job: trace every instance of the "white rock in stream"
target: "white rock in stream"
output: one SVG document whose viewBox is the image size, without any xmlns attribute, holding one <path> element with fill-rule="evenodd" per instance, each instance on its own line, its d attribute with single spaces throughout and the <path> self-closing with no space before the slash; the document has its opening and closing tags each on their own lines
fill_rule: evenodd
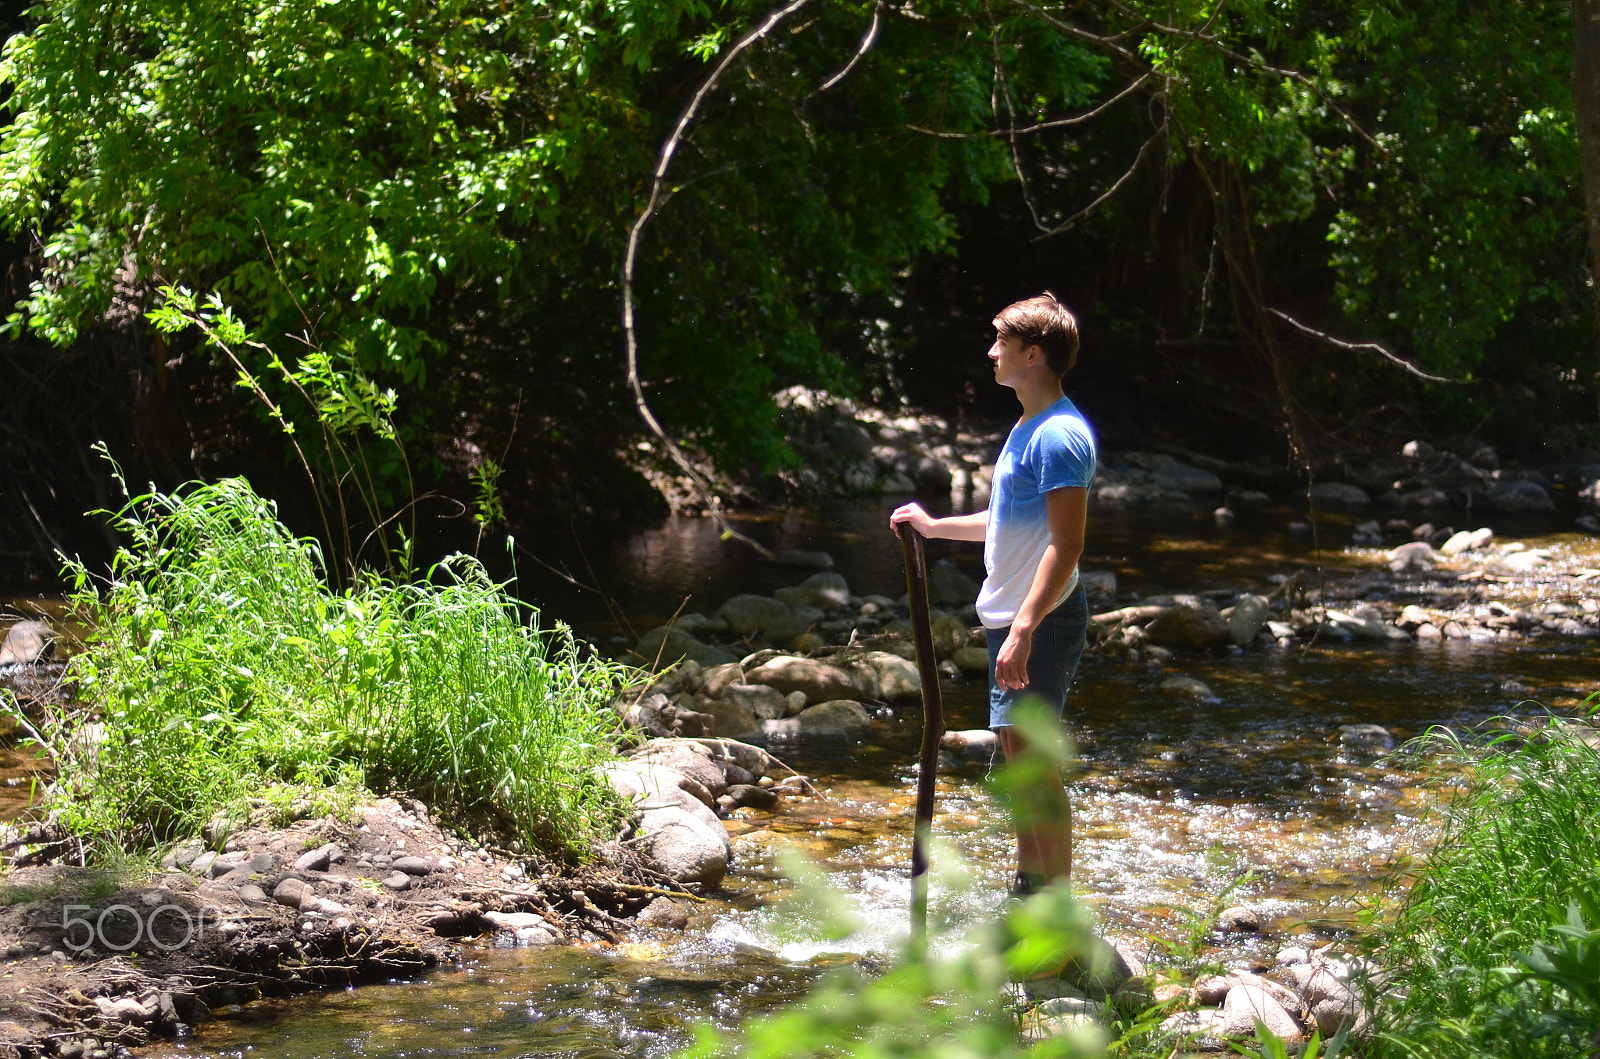
<svg viewBox="0 0 1600 1059">
<path fill-rule="evenodd" d="M 1252 1038 L 1255 1034 L 1255 1025 L 1258 1019 L 1273 1034 L 1282 1040 L 1294 1040 L 1302 1036 L 1299 1025 L 1279 1001 L 1261 985 L 1255 982 L 1241 981 L 1229 990 L 1223 1006 L 1222 1034 L 1228 1037 Z"/>
<path fill-rule="evenodd" d="M 696 882 L 708 889 L 718 888 L 728 868 L 729 850 L 726 830 L 716 820 L 716 828 L 678 806 L 648 807 L 640 816 L 637 831 L 644 840 L 644 850 L 662 872 L 679 883 Z"/>
</svg>

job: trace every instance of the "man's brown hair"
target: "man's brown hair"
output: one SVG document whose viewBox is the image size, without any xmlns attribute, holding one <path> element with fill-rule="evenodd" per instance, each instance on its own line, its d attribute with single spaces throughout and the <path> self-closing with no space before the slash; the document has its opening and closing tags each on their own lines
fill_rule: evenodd
<svg viewBox="0 0 1600 1059">
<path fill-rule="evenodd" d="M 1079 348 L 1079 331 L 1075 317 L 1052 292 L 1046 291 L 1039 295 L 1015 302 L 996 315 L 994 325 L 1001 335 L 1020 339 L 1024 348 L 1036 344 L 1041 347 L 1050 370 L 1057 375 L 1064 375 L 1074 366 Z"/>
</svg>

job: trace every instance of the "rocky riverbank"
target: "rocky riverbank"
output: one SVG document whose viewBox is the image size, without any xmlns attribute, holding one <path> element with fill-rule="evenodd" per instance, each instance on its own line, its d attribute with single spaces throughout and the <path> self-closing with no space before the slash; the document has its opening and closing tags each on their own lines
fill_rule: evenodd
<svg viewBox="0 0 1600 1059">
<path fill-rule="evenodd" d="M 1317 467 L 1308 491 L 1305 472 L 1269 458 L 1225 459 L 1193 450 L 1102 452 L 1093 497 L 1097 505 L 1143 508 L 1215 503 L 1219 519 L 1282 500 L 1345 512 L 1363 510 L 1463 520 L 1474 511 L 1514 514 L 1557 513 L 1584 532 L 1600 533 L 1600 448 L 1573 448 L 1535 466 L 1501 458 L 1493 447 L 1468 439 L 1448 446 L 1415 439 L 1392 453 L 1343 454 L 1336 462 Z M 996 458 L 1010 424 L 958 424 L 930 414 L 894 414 L 796 386 L 775 395 L 788 443 L 799 458 L 794 466 L 764 479 L 721 472 L 707 461 L 701 468 L 734 503 L 777 504 L 834 496 L 950 494 L 978 507 L 987 500 Z M 700 501 L 687 479 L 655 469 L 646 475 L 675 512 L 695 512 Z"/>
</svg>

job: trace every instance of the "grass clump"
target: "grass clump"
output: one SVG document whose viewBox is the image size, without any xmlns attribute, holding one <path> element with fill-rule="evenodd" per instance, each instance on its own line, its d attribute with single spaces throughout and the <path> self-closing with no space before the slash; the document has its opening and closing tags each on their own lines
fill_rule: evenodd
<svg viewBox="0 0 1600 1059">
<path fill-rule="evenodd" d="M 1600 889 L 1600 754 L 1554 718 L 1542 730 L 1502 736 L 1481 748 L 1468 747 L 1450 732 L 1428 737 L 1446 750 L 1445 768 L 1469 776 L 1467 791 L 1449 806 L 1445 833 L 1429 853 L 1393 921 L 1380 932 L 1376 958 L 1383 969 L 1377 1008 L 1377 1031 L 1366 1053 L 1377 1058 L 1588 1056 L 1600 1042 L 1600 958 L 1587 960 L 1593 981 L 1586 990 L 1549 972 L 1550 956 L 1576 950 L 1583 961 L 1587 952 L 1566 936 L 1582 929 L 1581 908 L 1592 908 Z"/>
<path fill-rule="evenodd" d="M 218 812 L 234 814 L 254 799 L 282 816 L 298 801 L 335 809 L 365 787 L 409 791 L 459 820 L 489 821 L 533 850 L 582 858 L 595 837 L 614 835 L 621 811 L 596 769 L 614 756 L 611 700 L 629 671 L 588 655 L 560 623 L 547 632 L 470 556 L 447 558 L 420 584 L 364 574 L 342 591 L 330 588 L 316 541 L 293 536 L 242 478 L 133 498 L 114 521 L 130 543 L 115 556 L 110 583 L 99 589 L 82 564 L 68 564 L 80 617 L 95 631 L 72 669 L 92 722 L 57 712 L 39 731 L 61 765 L 53 805 L 67 829 L 111 847 L 145 848 L 196 834 Z"/>
</svg>

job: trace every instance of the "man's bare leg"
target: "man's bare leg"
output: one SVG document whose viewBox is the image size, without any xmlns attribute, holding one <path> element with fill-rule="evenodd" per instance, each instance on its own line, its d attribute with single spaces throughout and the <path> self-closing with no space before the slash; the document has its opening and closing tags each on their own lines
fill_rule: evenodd
<svg viewBox="0 0 1600 1059">
<path fill-rule="evenodd" d="M 1072 863 L 1072 839 L 1070 803 L 1056 765 L 1031 748 L 1013 726 L 996 728 L 1008 763 L 1038 764 L 1042 775 L 1017 797 L 1018 871 L 1030 877 L 1042 877 L 1047 882 L 1070 879 Z"/>
</svg>

